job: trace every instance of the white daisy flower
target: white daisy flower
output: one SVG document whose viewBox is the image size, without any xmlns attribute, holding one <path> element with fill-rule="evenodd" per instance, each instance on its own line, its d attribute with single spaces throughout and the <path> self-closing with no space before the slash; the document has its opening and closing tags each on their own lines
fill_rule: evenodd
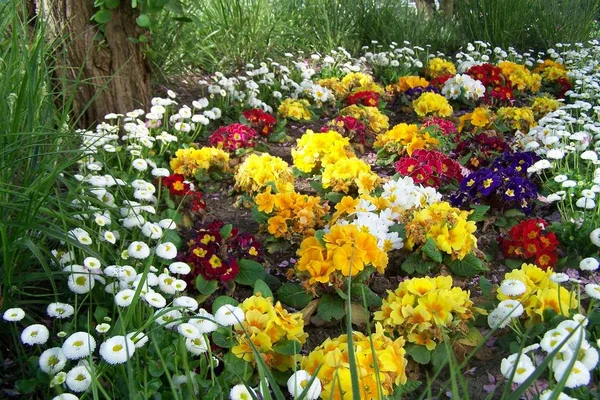
<svg viewBox="0 0 600 400">
<path fill-rule="evenodd" d="M 595 299 L 600 299 L 600 285 L 596 284 L 590 284 L 592 283 L 585 285 L 585 292 L 591 297 Z"/>
<path fill-rule="evenodd" d="M 597 270 L 600 265 L 599 261 L 595 258 L 593 257 L 589 257 L 584 259 L 580 261 L 579 268 L 582 270 L 589 271 L 593 271 Z"/>
<path fill-rule="evenodd" d="M 99 352 L 101 357 L 108 363 L 112 365 L 125 363 L 127 361 L 132 357 L 135 351 L 135 345 L 132 340 L 124 336 L 119 335 L 110 338 L 101 344 Z"/>
<path fill-rule="evenodd" d="M 79 400 L 79 397 L 70 393 L 63 393 L 52 398 L 52 400 Z"/>
<path fill-rule="evenodd" d="M 143 159 L 139 158 L 132 161 L 132 167 L 138 171 L 142 172 L 148 169 L 148 163 Z"/>
<path fill-rule="evenodd" d="M 489 313 L 487 320 L 490 328 L 495 329 L 501 329 L 507 326 L 511 322 L 510 309 L 498 307 Z"/>
<path fill-rule="evenodd" d="M 86 332 L 78 332 L 74 333 L 66 339 L 62 346 L 62 350 L 67 358 L 72 360 L 76 360 L 87 357 L 95 350 L 96 346 L 96 341 L 93 336 L 92 336 Z"/>
<path fill-rule="evenodd" d="M 287 382 L 287 387 L 290 394 L 294 399 L 298 399 L 303 392 L 308 387 L 306 394 L 302 399 L 311 400 L 315 400 L 319 397 L 322 390 L 322 386 L 320 381 L 316 376 L 311 384 L 312 377 L 306 370 L 298 370 L 291 376 Z"/>
<path fill-rule="evenodd" d="M 511 318 L 516 318 L 520 317 L 523 313 L 524 309 L 522 305 L 519 301 L 515 300 L 508 299 L 508 300 L 501 301 L 498 306 L 499 308 L 503 308 L 507 309 L 507 311 Z"/>
<path fill-rule="evenodd" d="M 115 302 L 118 306 L 122 307 L 126 307 L 130 306 L 133 300 L 135 295 L 135 291 L 131 289 L 126 289 L 119 291 L 115 296 Z"/>
<path fill-rule="evenodd" d="M 103 334 L 109 331 L 111 326 L 107 323 L 100 323 L 102 324 L 98 324 L 95 329 L 96 329 L 97 332 Z"/>
<path fill-rule="evenodd" d="M 160 293 L 154 292 L 149 292 L 144 295 L 144 298 L 149 305 L 156 308 L 162 308 L 166 306 L 166 300 Z"/>
<path fill-rule="evenodd" d="M 600 228 L 598 228 L 589 233 L 590 239 L 592 243 L 598 247 L 600 247 Z"/>
<path fill-rule="evenodd" d="M 61 371 L 62 372 L 58 372 L 52 379 L 50 383 L 50 386 L 51 388 L 57 386 L 63 385 L 66 380 L 67 373 L 66 375 L 66 373 Z"/>
<path fill-rule="evenodd" d="M 569 277 L 567 274 L 563 273 L 552 273 L 550 277 L 550 280 L 557 283 L 563 283 L 569 281 Z"/>
<path fill-rule="evenodd" d="M 250 400 L 254 398 L 250 393 L 251 390 L 254 394 L 253 390 L 248 388 L 244 385 L 242 384 L 238 384 L 233 387 L 230 392 L 230 400 Z"/>
<path fill-rule="evenodd" d="M 171 285 L 173 289 L 177 292 L 181 292 L 185 290 L 187 286 L 187 284 L 184 280 L 180 279 L 177 279 L 173 281 Z"/>
<path fill-rule="evenodd" d="M 515 368 L 533 366 L 533 362 L 529 356 L 523 354 L 515 353 L 508 357 L 503 359 L 500 366 L 501 372 L 504 376 L 504 377 L 508 378 L 512 375 Z"/>
<path fill-rule="evenodd" d="M 204 334 L 213 332 L 213 331 L 217 330 L 218 326 L 215 322 L 215 319 L 213 315 L 201 307 L 195 317 L 190 318 L 190 323 L 192 323 L 199 328 L 200 333 Z"/>
<path fill-rule="evenodd" d="M 185 343 L 186 349 L 191 353 L 195 355 L 199 355 L 204 353 L 208 351 L 208 345 L 205 338 L 201 335 L 194 338 L 186 338 Z"/>
<path fill-rule="evenodd" d="M 69 275 L 67 281 L 69 289 L 73 292 L 77 294 L 84 294 L 90 292 L 94 288 L 95 284 L 95 280 L 91 278 L 90 274 L 74 273 Z"/>
<path fill-rule="evenodd" d="M 104 231 L 103 234 L 103 238 L 108 242 L 112 244 L 115 244 L 117 239 L 115 234 L 113 232 L 109 231 Z"/>
<path fill-rule="evenodd" d="M 133 241 L 129 246 L 127 250 L 129 255 L 130 256 L 137 259 L 146 259 L 150 254 L 150 249 L 146 243 L 137 241 Z"/>
<path fill-rule="evenodd" d="M 164 259 L 170 260 L 171 259 L 175 258 L 177 255 L 177 249 L 175 245 L 173 243 L 169 242 L 159 244 L 156 248 L 156 255 Z"/>
<path fill-rule="evenodd" d="M 217 323 L 223 326 L 232 326 L 245 320 L 245 315 L 242 309 L 236 306 L 229 304 L 225 304 L 216 311 L 215 315 L 215 319 Z"/>
<path fill-rule="evenodd" d="M 194 312 L 198 309 L 198 303 L 194 298 L 187 296 L 181 296 L 174 299 L 173 304 L 174 306 L 183 307 L 187 308 L 189 311 Z"/>
<path fill-rule="evenodd" d="M 555 391 L 551 389 L 547 389 L 541 393 L 539 400 L 549 400 L 555 398 Z M 556 399 L 557 400 L 578 400 L 574 398 L 561 392 Z"/>
<path fill-rule="evenodd" d="M 553 351 L 565 341 L 570 333 L 565 330 L 553 329 L 546 332 L 544 336 L 540 342 L 541 347 L 545 352 L 550 353 Z"/>
<path fill-rule="evenodd" d="M 566 380 L 565 386 L 568 388 L 575 388 L 581 386 L 588 385 L 590 381 L 590 372 L 581 361 L 575 361 L 575 362 L 571 369 L 569 369 L 569 363 L 565 362 L 560 364 L 554 371 L 554 376 L 557 381 L 561 381 L 566 374 L 568 376 Z"/>
<path fill-rule="evenodd" d="M 181 323 L 182 313 L 178 310 L 171 310 L 167 311 L 163 310 L 159 310 L 154 314 L 158 316 L 155 321 L 155 322 L 168 328 L 173 328 Z"/>
<path fill-rule="evenodd" d="M 507 296 L 514 297 L 520 296 L 525 293 L 527 289 L 526 285 L 522 281 L 515 279 L 505 279 L 501 284 L 499 289 L 501 293 Z"/>
<path fill-rule="evenodd" d="M 159 239 L 161 238 L 163 234 L 163 230 L 162 229 L 159 225 L 151 223 L 152 222 L 147 222 L 142 226 L 141 230 L 142 234 L 147 237 L 151 239 Z"/>
<path fill-rule="evenodd" d="M 16 307 L 18 308 L 11 308 L 6 310 L 3 314 L 3 319 L 8 322 L 16 322 L 20 321 L 25 317 L 25 313 L 23 309 Z"/>
<path fill-rule="evenodd" d="M 177 228 L 176 223 L 171 219 L 162 219 L 162 220 L 158 222 L 158 224 L 161 228 L 173 230 Z"/>
<path fill-rule="evenodd" d="M 148 341 L 149 339 L 147 335 L 142 332 L 131 332 L 126 335 L 128 339 L 132 340 L 133 341 L 136 348 L 140 348 L 144 346 Z"/>
<path fill-rule="evenodd" d="M 35 324 L 27 327 L 22 331 L 21 336 L 21 343 L 28 345 L 45 344 L 49 337 L 49 332 L 47 328 L 43 325 L 39 324 Z"/>
<path fill-rule="evenodd" d="M 65 303 L 56 302 L 54 303 L 50 303 L 47 308 L 47 314 L 51 317 L 61 319 L 67 318 L 71 317 L 74 313 L 74 307 L 70 305 Z"/>
<path fill-rule="evenodd" d="M 153 176 L 158 177 L 167 177 L 170 175 L 170 171 L 166 168 L 154 168 L 151 173 Z"/>
<path fill-rule="evenodd" d="M 194 325 L 190 323 L 181 323 L 177 328 L 179 333 L 185 337 L 191 339 L 197 338 L 201 335 L 199 329 Z"/>
<path fill-rule="evenodd" d="M 65 367 L 67 359 L 60 347 L 55 347 L 46 350 L 40 355 L 39 360 L 39 365 L 41 370 L 47 374 L 54 375 L 61 371 Z"/>
<path fill-rule="evenodd" d="M 65 382 L 68 388 L 74 392 L 80 393 L 85 391 L 91 386 L 92 380 L 91 376 L 86 366 L 80 365 L 82 366 L 77 366 L 70 370 L 67 374 Z"/>
<path fill-rule="evenodd" d="M 186 275 L 190 273 L 191 269 L 189 265 L 183 262 L 175 262 L 169 265 L 169 271 L 174 274 L 182 275 Z"/>
</svg>

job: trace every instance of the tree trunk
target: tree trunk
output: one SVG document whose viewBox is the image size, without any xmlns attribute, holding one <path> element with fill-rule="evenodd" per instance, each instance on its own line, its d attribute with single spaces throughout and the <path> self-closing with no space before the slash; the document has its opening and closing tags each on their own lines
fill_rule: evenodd
<svg viewBox="0 0 600 400">
<path fill-rule="evenodd" d="M 431 17 L 433 13 L 436 8 L 435 0 L 416 0 L 416 5 L 419 12 L 424 14 L 426 18 L 427 18 Z"/>
<path fill-rule="evenodd" d="M 72 114 L 79 126 L 85 128 L 103 120 L 106 113 L 123 113 L 149 105 L 151 94 L 150 64 L 143 54 L 141 45 L 132 43 L 128 38 L 138 38 L 143 32 L 136 24 L 136 16 L 129 1 L 121 1 L 121 5 L 110 12 L 110 21 L 106 24 L 104 38 L 96 25 L 91 19 L 96 10 L 92 0 L 36 0 L 46 19 L 49 39 L 58 40 L 60 52 L 57 57 L 57 75 L 62 78 L 59 84 L 61 89 L 73 94 Z"/>
<path fill-rule="evenodd" d="M 440 0 L 440 7 L 443 12 L 445 16 L 450 17 L 454 16 L 455 0 Z"/>
</svg>

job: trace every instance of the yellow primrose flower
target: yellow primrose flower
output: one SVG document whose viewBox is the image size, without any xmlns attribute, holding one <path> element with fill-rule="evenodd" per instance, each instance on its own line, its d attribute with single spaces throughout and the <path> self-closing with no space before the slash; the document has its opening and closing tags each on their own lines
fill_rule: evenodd
<svg viewBox="0 0 600 400">
<path fill-rule="evenodd" d="M 294 180 L 293 174 L 290 167 L 283 159 L 265 153 L 260 155 L 252 154 L 239 166 L 234 176 L 235 182 L 234 190 L 243 192 L 254 195 L 264 191 L 270 184 L 274 184 L 278 192 L 288 192 L 293 190 Z"/>
</svg>

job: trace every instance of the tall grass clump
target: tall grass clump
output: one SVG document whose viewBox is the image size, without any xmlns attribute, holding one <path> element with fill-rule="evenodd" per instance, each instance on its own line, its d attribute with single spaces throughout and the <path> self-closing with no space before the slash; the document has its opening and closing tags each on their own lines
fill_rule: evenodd
<svg viewBox="0 0 600 400">
<path fill-rule="evenodd" d="M 67 123 L 67 111 L 58 111 L 53 102 L 54 96 L 51 79 L 52 50 L 44 40 L 44 26 L 42 21 L 29 21 L 24 1 L 12 0 L 0 5 L 0 13 L 5 17 L 0 20 L 0 100 L 3 110 L 0 114 L 0 305 L 3 309 L 17 305 L 35 314 L 37 304 L 54 298 L 56 289 L 49 263 L 52 257 L 46 244 L 65 238 L 61 223 L 64 218 L 60 212 L 60 187 L 61 173 L 73 164 L 76 154 L 70 150 L 71 135 L 61 128 Z M 10 334 L 6 329 L 0 333 L 0 357 L 3 365 L 10 365 L 7 361 L 16 359 L 19 354 L 6 353 L 6 348 L 16 352 L 19 346 L 12 346 Z"/>
<path fill-rule="evenodd" d="M 506 48 L 511 46 L 518 50 L 539 49 L 547 49 L 557 43 L 573 43 L 590 39 L 594 30 L 594 26 L 600 4 L 598 0 L 574 0 L 566 2 L 559 0 L 535 0 L 526 2 L 514 0 L 458 0 L 456 4 L 456 18 L 465 39 L 471 41 L 480 40 L 489 42 L 493 45 Z"/>
</svg>

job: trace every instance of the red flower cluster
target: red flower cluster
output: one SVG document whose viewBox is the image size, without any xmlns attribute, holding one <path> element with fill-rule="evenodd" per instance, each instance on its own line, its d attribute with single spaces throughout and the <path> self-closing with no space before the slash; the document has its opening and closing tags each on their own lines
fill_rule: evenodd
<svg viewBox="0 0 600 400">
<path fill-rule="evenodd" d="M 266 137 L 270 135 L 274 130 L 277 123 L 275 117 L 268 113 L 260 109 L 250 109 L 242 112 L 242 114 L 249 123 L 251 127 L 262 135 Z"/>
<path fill-rule="evenodd" d="M 366 127 L 364 123 L 357 119 L 351 116 L 339 116 L 332 120 L 326 125 L 321 128 L 321 132 L 326 132 L 333 130 L 341 134 L 342 136 L 347 137 L 352 141 L 358 142 L 364 145 L 366 141 Z"/>
<path fill-rule="evenodd" d="M 190 210 L 194 215 L 204 211 L 207 208 L 201 192 L 192 190 L 191 184 L 185 181 L 184 175 L 178 174 L 173 174 L 169 176 L 162 178 L 162 183 L 169 191 L 172 196 L 186 196 L 185 200 L 185 204 L 181 207 L 181 211 Z"/>
<path fill-rule="evenodd" d="M 247 148 L 254 147 L 257 134 L 255 130 L 245 125 L 239 123 L 235 123 L 230 125 L 224 126 L 218 129 L 210 136 L 209 141 L 211 145 L 222 148 L 227 151 L 234 151 L 241 148 Z"/>
<path fill-rule="evenodd" d="M 508 144 L 499 137 L 483 132 L 469 139 L 461 141 L 455 150 L 455 153 L 459 159 L 469 156 L 468 160 L 463 160 L 462 163 L 467 168 L 474 170 L 489 166 L 492 159 L 508 150 L 509 148 Z"/>
<path fill-rule="evenodd" d="M 458 141 L 458 132 L 457 128 L 454 123 L 448 120 L 442 118 L 436 117 L 431 117 L 426 119 L 422 125 L 422 128 L 433 127 L 441 133 L 442 135 L 450 137 L 450 136 L 454 136 L 456 141 Z"/>
<path fill-rule="evenodd" d="M 472 77 L 482 82 L 486 89 L 485 101 L 489 103 L 494 99 L 498 100 L 501 102 L 507 102 L 514 99 L 514 93 L 512 89 L 512 83 L 507 77 L 502 74 L 502 70 L 498 67 L 488 63 L 472 66 L 466 73 Z"/>
<path fill-rule="evenodd" d="M 463 177 L 460 166 L 457 162 L 449 158 L 441 152 L 421 149 L 416 149 L 411 156 L 401 158 L 396 164 L 396 171 L 402 175 L 412 177 L 415 182 L 427 186 L 438 188 L 443 184 L 449 183 L 453 180 L 461 181 Z"/>
<path fill-rule="evenodd" d="M 346 101 L 348 105 L 360 105 L 372 107 L 378 107 L 380 95 L 378 93 L 371 91 L 362 91 L 349 95 Z"/>
<path fill-rule="evenodd" d="M 240 233 L 237 228 L 233 228 L 227 237 L 223 237 L 222 229 L 225 225 L 224 221 L 216 220 L 203 227 L 191 230 L 187 244 L 188 248 L 181 261 L 188 263 L 192 269 L 192 273 L 187 275 L 188 283 L 192 283 L 199 274 L 207 280 L 219 280 L 224 282 L 232 280 L 236 277 L 239 271 L 238 260 L 244 258 L 260 261 L 262 256 L 259 243 L 255 237 L 247 233 Z"/>
<path fill-rule="evenodd" d="M 560 99 L 560 98 L 564 98 L 566 92 L 572 89 L 572 85 L 569 79 L 562 77 L 558 79 L 557 79 L 556 83 L 558 84 L 559 88 L 556 97 Z"/>
<path fill-rule="evenodd" d="M 558 259 L 556 250 L 559 244 L 557 237 L 553 232 L 544 232 L 545 228 L 548 224 L 545 220 L 532 218 L 521 222 L 509 231 L 509 238 L 501 238 L 500 240 L 504 256 L 506 258 L 529 260 L 535 258 L 535 264 L 544 270 L 555 265 Z"/>
<path fill-rule="evenodd" d="M 430 81 L 430 85 L 433 86 L 438 87 L 436 88 L 441 89 L 446 82 L 450 79 L 454 77 L 454 75 L 450 74 L 446 74 L 448 75 L 443 75 L 439 77 L 435 78 Z"/>
<path fill-rule="evenodd" d="M 171 174 L 171 175 L 162 179 L 162 182 L 165 187 L 167 187 L 171 195 L 184 196 L 190 192 L 191 188 L 190 184 L 186 182 L 184 175 L 178 174 Z"/>
</svg>

